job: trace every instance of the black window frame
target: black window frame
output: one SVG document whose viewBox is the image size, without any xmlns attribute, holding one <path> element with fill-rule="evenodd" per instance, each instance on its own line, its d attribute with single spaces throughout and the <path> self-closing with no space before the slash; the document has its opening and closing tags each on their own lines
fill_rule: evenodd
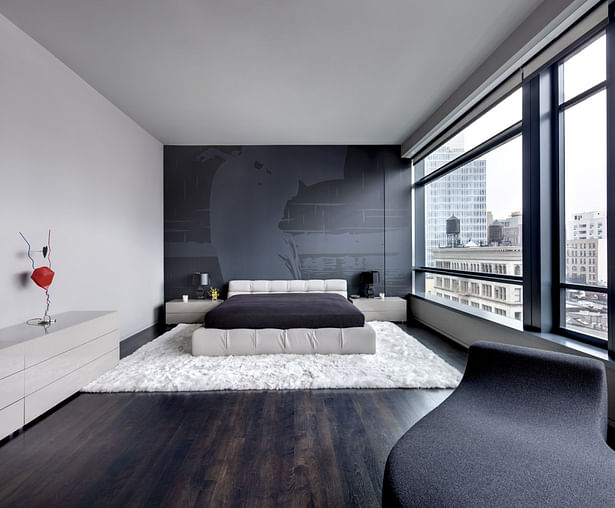
<svg viewBox="0 0 615 508">
<path fill-rule="evenodd" d="M 606 288 L 584 284 L 566 282 L 566 252 L 565 184 L 564 131 L 564 114 L 566 110 L 594 96 L 602 91 L 606 91 L 607 115 L 606 135 L 608 140 L 614 127 L 613 116 L 609 114 L 609 97 L 613 95 L 610 84 L 614 75 L 610 69 L 613 65 L 614 49 L 615 36 L 613 20 L 613 5 L 609 5 L 609 24 L 596 30 L 579 40 L 562 55 L 550 68 L 552 79 L 551 101 L 553 132 L 552 152 L 553 162 L 553 181 L 555 186 L 553 202 L 554 207 L 553 212 L 554 221 L 553 234 L 554 257 L 553 262 L 553 329 L 554 333 L 613 352 L 615 348 L 615 337 L 611 289 L 611 271 L 615 261 L 612 250 L 615 246 L 611 238 L 608 218 L 613 207 L 609 180 L 612 188 L 614 179 L 609 177 L 615 161 L 615 157 L 609 158 L 609 143 L 607 142 L 607 275 L 608 280 Z M 563 102 L 562 77 L 562 64 L 594 42 L 605 34 L 607 51 L 605 64 L 607 72 L 606 79 Z M 607 314 L 608 332 L 606 341 L 597 337 L 566 328 L 566 290 L 578 290 L 607 295 Z M 575 261 L 582 256 L 582 248 Z"/>
<path fill-rule="evenodd" d="M 414 229 L 415 245 L 420 245 L 421 249 L 415 249 L 415 263 L 412 267 L 414 294 L 424 294 L 425 282 L 425 274 L 435 274 L 447 275 L 475 280 L 523 286 L 524 282 L 523 276 L 498 274 L 494 272 L 461 270 L 426 266 L 425 259 L 425 186 L 455 171 L 494 150 L 523 135 L 523 120 L 519 120 L 490 138 L 426 175 L 424 173 L 424 163 L 429 154 L 416 164 L 414 168 L 414 181 L 411 185 L 415 204 L 415 216 L 416 220 Z M 513 94 L 519 91 L 519 87 L 510 91 L 494 104 L 485 112 L 490 111 Z M 456 136 L 454 132 L 448 139 Z M 472 310 L 468 309 L 469 313 L 473 314 Z M 522 250 L 522 256 L 526 255 Z"/>
</svg>

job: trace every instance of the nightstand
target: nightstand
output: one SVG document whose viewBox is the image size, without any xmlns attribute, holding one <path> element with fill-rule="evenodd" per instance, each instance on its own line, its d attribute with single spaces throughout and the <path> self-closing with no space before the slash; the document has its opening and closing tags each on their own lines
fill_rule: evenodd
<svg viewBox="0 0 615 508">
<path fill-rule="evenodd" d="M 191 299 L 184 303 L 181 299 L 174 299 L 165 303 L 165 321 L 167 325 L 171 324 L 186 323 L 203 323 L 206 313 L 221 303 L 224 300 L 198 299 Z"/>
<path fill-rule="evenodd" d="M 366 321 L 385 321 L 406 322 L 406 314 L 407 304 L 406 300 L 400 297 L 386 297 L 383 299 L 376 297 L 374 298 L 365 298 L 351 299 L 351 302 L 364 314 Z"/>
</svg>

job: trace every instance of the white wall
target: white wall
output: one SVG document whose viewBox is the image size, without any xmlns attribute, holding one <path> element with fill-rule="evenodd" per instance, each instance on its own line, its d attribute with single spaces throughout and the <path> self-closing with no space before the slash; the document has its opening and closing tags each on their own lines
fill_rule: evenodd
<svg viewBox="0 0 615 508">
<path fill-rule="evenodd" d="M 154 309 L 163 302 L 163 169 L 162 145 L 30 37 L 0 15 L 0 327 L 10 326 L 44 314 L 44 292 L 29 279 L 31 268 L 19 230 L 39 249 L 46 241 L 47 229 L 52 228 L 52 263 L 56 276 L 51 288 L 52 314 L 70 310 L 120 310 L 121 336 L 126 337 L 154 323 Z M 37 267 L 45 262 L 40 253 L 35 258 Z"/>
</svg>

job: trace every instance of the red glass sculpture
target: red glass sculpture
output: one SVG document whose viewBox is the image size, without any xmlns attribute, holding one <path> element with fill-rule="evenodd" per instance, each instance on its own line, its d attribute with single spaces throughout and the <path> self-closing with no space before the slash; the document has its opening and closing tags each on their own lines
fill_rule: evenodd
<svg viewBox="0 0 615 508">
<path fill-rule="evenodd" d="M 47 290 L 51 284 L 53 280 L 54 275 L 54 271 L 44 265 L 35 269 L 31 275 L 31 279 L 40 287 Z"/>
</svg>

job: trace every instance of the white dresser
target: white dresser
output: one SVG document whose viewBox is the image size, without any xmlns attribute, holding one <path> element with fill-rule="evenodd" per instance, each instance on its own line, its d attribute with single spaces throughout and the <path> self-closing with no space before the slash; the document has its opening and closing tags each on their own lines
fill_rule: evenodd
<svg viewBox="0 0 615 508">
<path fill-rule="evenodd" d="M 400 297 L 386 297 L 383 299 L 376 297 L 374 298 L 352 298 L 351 301 L 364 315 L 366 321 L 383 321 L 406 322 L 407 304 L 406 300 Z"/>
<path fill-rule="evenodd" d="M 0 439 L 20 428 L 81 389 L 85 385 L 115 365 L 119 359 L 119 316 L 118 312 L 94 311 L 74 311 L 57 315 L 55 323 L 48 327 L 21 324 L 0 330 Z"/>
</svg>

